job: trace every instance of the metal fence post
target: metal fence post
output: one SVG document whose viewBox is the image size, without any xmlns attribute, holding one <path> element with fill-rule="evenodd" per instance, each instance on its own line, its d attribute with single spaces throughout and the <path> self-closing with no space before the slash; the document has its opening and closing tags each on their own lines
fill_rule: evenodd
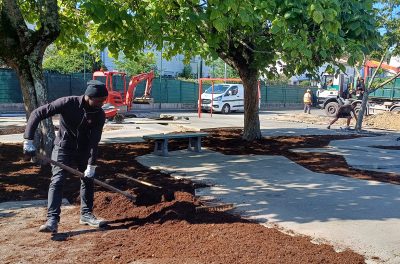
<svg viewBox="0 0 400 264">
<path fill-rule="evenodd" d="M 72 74 L 69 74 L 69 95 L 72 96 Z"/>
<path fill-rule="evenodd" d="M 284 107 L 286 107 L 287 99 L 286 90 L 288 89 L 283 89 L 284 103 Z"/>
<path fill-rule="evenodd" d="M 169 96 L 169 89 L 170 83 L 169 85 L 168 80 L 166 80 L 165 85 L 166 94 L 167 98 L 167 103 L 170 103 Z"/>
<path fill-rule="evenodd" d="M 182 81 L 179 81 L 179 102 L 182 103 Z"/>
</svg>

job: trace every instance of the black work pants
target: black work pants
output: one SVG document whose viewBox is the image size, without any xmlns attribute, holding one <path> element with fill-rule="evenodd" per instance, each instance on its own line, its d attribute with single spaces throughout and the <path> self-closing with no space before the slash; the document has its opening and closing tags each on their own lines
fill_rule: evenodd
<svg viewBox="0 0 400 264">
<path fill-rule="evenodd" d="M 48 219 L 60 220 L 61 207 L 63 192 L 63 185 L 68 172 L 58 166 L 52 165 L 52 176 L 48 194 Z M 71 151 L 55 145 L 52 154 L 52 159 L 70 167 L 78 166 L 77 167 L 79 171 L 84 172 L 86 168 L 88 159 L 88 152 Z M 93 179 L 87 178 L 81 178 L 80 194 L 81 198 L 81 214 L 91 213 L 93 209 L 94 191 L 94 184 Z"/>
</svg>

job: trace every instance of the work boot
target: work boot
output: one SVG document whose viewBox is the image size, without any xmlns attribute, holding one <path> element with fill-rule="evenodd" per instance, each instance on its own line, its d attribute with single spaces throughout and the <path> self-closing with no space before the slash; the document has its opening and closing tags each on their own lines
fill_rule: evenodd
<svg viewBox="0 0 400 264">
<path fill-rule="evenodd" d="M 86 214 L 82 214 L 80 218 L 80 222 L 79 223 L 84 225 L 88 225 L 94 227 L 102 227 L 106 225 L 107 224 L 105 220 L 99 219 L 98 219 L 91 213 L 84 213 Z"/>
<path fill-rule="evenodd" d="M 48 219 L 45 224 L 41 225 L 39 229 L 39 232 L 55 233 L 57 233 L 58 229 L 58 221 L 54 219 Z"/>
<path fill-rule="evenodd" d="M 331 128 L 329 124 L 327 127 L 327 129 L 330 129 Z"/>
</svg>

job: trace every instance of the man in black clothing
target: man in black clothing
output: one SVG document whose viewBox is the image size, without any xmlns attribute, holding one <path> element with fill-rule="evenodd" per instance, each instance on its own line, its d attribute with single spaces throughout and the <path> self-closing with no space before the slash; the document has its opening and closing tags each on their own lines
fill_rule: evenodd
<svg viewBox="0 0 400 264">
<path fill-rule="evenodd" d="M 23 149 L 25 155 L 34 156 L 36 151 L 33 141 L 34 135 L 40 121 L 46 118 L 59 114 L 60 118 L 59 129 L 57 133 L 51 158 L 56 161 L 68 166 L 76 166 L 78 170 L 84 173 L 84 177 L 81 180 L 80 197 L 81 195 L 81 212 L 80 223 L 96 227 L 102 226 L 106 222 L 96 218 L 92 213 L 93 207 L 95 166 L 98 144 L 101 138 L 102 131 L 105 121 L 105 114 L 101 107 L 108 96 L 108 92 L 104 84 L 95 80 L 89 81 L 84 95 L 63 97 L 40 107 L 34 110 L 29 117 L 24 135 L 24 145 Z M 48 194 L 48 207 L 47 222 L 40 227 L 39 231 L 56 233 L 58 229 L 58 223 L 60 219 L 63 183 L 67 173 L 64 169 L 52 165 L 52 176 Z"/>
<path fill-rule="evenodd" d="M 332 124 L 333 124 L 340 118 L 346 118 L 347 120 L 347 124 L 345 128 L 345 130 L 349 130 L 350 128 L 350 122 L 353 114 L 356 120 L 358 119 L 354 110 L 354 106 L 352 106 L 350 101 L 348 100 L 346 100 L 342 103 L 344 104 L 340 106 L 337 113 L 335 117 L 329 124 L 326 129 L 330 129 Z"/>
<path fill-rule="evenodd" d="M 364 92 L 365 92 L 365 85 L 364 80 L 365 79 L 361 78 L 357 81 L 356 92 L 356 96 L 358 100 L 362 100 Z"/>
</svg>

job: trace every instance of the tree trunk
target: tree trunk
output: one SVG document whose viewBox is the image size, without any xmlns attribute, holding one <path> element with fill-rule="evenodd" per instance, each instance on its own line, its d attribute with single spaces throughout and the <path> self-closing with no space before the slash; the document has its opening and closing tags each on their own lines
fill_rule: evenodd
<svg viewBox="0 0 400 264">
<path fill-rule="evenodd" d="M 257 78 L 258 74 L 257 70 L 246 68 L 248 69 L 240 70 L 239 71 L 243 84 L 244 88 L 244 126 L 242 139 L 249 141 L 257 140 L 261 138 L 261 134 L 259 116 L 259 101 L 258 86 L 258 82 Z"/>
<path fill-rule="evenodd" d="M 22 66 L 18 66 L 17 72 L 21 86 L 22 93 L 25 107 L 27 120 L 28 119 L 32 111 L 38 107 L 47 103 L 48 103 L 48 99 L 47 90 L 45 86 L 44 77 L 42 72 L 41 67 L 36 66 L 30 67 L 25 66 L 32 64 L 28 62 Z M 52 150 L 53 144 L 55 137 L 54 127 L 51 118 L 47 118 L 40 123 L 35 135 L 35 144 L 38 150 L 41 149 L 46 156 L 50 156 Z M 28 60 L 31 61 L 37 61 L 33 58 Z"/>
<path fill-rule="evenodd" d="M 362 126 L 363 118 L 365 114 L 367 109 L 367 105 L 369 94 L 369 89 L 366 89 L 364 92 L 361 105 L 361 108 L 358 114 L 355 129 L 357 132 L 361 132 L 362 128 Z"/>
<path fill-rule="evenodd" d="M 40 27 L 36 30 L 30 29 L 27 25 L 18 1 L 12 0 L 4 0 L 0 6 L 0 47 L 0 59 L 4 60 L 6 64 L 16 70 L 20 83 L 27 116 L 27 119 L 32 111 L 36 108 L 47 103 L 47 91 L 44 82 L 42 67 L 43 54 L 47 46 L 51 44 L 60 34 L 60 24 L 58 10 L 57 0 L 42 0 L 37 10 L 31 12 L 38 11 L 38 19 L 37 24 Z M 47 119 L 42 121 L 37 130 L 35 136 L 35 144 L 38 149 L 42 149 L 45 154 L 49 156 L 51 152 L 54 138 L 55 138 L 54 129 L 51 119 Z"/>
</svg>

